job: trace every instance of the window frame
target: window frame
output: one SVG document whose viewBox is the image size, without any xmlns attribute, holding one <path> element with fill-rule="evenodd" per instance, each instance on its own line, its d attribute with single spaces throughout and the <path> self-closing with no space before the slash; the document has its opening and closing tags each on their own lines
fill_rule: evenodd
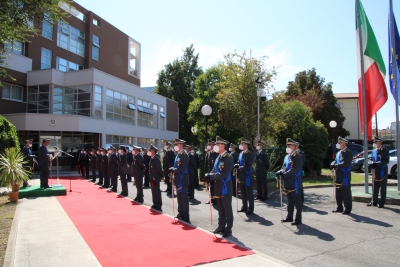
<svg viewBox="0 0 400 267">
<path fill-rule="evenodd" d="M 23 101 L 24 97 L 24 87 L 22 86 L 3 82 L 2 87 L 2 99 L 19 102 L 25 102 Z M 20 99 L 12 98 L 13 93 L 12 92 L 15 88 L 16 86 L 19 90 L 20 88 Z M 9 92 L 8 97 L 5 97 L 4 94 L 5 85 L 9 86 Z"/>
<path fill-rule="evenodd" d="M 51 69 L 52 67 L 52 50 L 42 47 L 41 50 L 41 70 L 47 69 Z M 43 57 L 51 59 L 50 60 L 50 64 L 48 68 L 44 68 L 42 67 L 44 63 L 43 62 Z M 50 58 L 46 56 L 43 55 L 43 50 L 46 50 L 50 52 Z"/>
</svg>

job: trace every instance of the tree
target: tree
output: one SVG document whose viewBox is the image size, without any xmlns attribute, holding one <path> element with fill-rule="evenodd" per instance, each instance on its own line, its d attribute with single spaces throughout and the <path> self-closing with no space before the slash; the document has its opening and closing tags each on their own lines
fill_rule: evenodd
<svg viewBox="0 0 400 267">
<path fill-rule="evenodd" d="M 230 130 L 233 141 L 237 141 L 241 137 L 254 141 L 257 131 L 257 86 L 255 81 L 259 76 L 261 80 L 260 88 L 268 87 L 276 75 L 276 71 L 274 67 L 267 69 L 266 64 L 266 57 L 257 59 L 246 57 L 245 53 L 241 54 L 233 53 L 224 56 L 225 62 L 219 65 L 222 67 L 221 89 L 217 95 L 216 100 L 219 107 L 219 121 L 225 128 Z M 266 103 L 261 100 L 260 107 L 260 116 L 266 113 Z M 266 133 L 267 129 L 267 124 L 260 124 L 260 133 Z"/>
<path fill-rule="evenodd" d="M 161 95 L 176 101 L 178 102 L 179 112 L 179 129 L 180 137 L 189 143 L 193 143 L 195 139 L 191 131 L 191 125 L 187 123 L 188 119 L 187 111 L 190 103 L 194 98 L 195 86 L 195 79 L 203 73 L 202 69 L 198 65 L 199 54 L 195 54 L 195 50 L 192 44 L 191 46 L 185 49 L 182 57 L 178 58 L 164 66 L 162 70 L 158 74 L 158 78 L 156 84 L 155 92 Z"/>
<path fill-rule="evenodd" d="M 7 148 L 13 148 L 11 147 L 19 148 L 19 144 L 17 132 L 16 127 L 9 121 L 4 117 L 0 115 L 0 154 L 3 154 Z"/>
<path fill-rule="evenodd" d="M 64 2 L 68 4 L 72 1 L 68 0 L 62 1 L 60 0 L 4 0 L 0 2 L 0 66 L 4 66 L 4 61 L 8 55 L 4 46 L 8 43 L 11 43 L 15 41 L 24 42 L 22 43 L 28 42 L 28 38 L 39 33 L 39 28 L 34 26 L 42 22 L 46 15 L 46 19 L 54 23 L 66 15 L 65 11 L 59 8 L 59 3 Z M 0 68 L 0 76 L 4 76 L 7 75 L 5 68 Z"/>
<path fill-rule="evenodd" d="M 306 155 L 305 170 L 310 176 L 315 176 L 322 167 L 323 160 L 328 146 L 328 136 L 326 128 L 319 121 L 315 122 L 312 117 L 312 114 L 309 107 L 298 101 L 292 101 L 284 102 L 278 101 L 276 102 L 272 101 L 270 108 L 270 115 L 275 118 L 279 118 L 273 126 L 269 130 L 269 136 L 275 141 L 276 145 L 280 147 L 284 150 L 286 142 L 286 138 L 292 138 L 300 143 L 300 149 L 304 151 Z"/>
<path fill-rule="evenodd" d="M 343 126 L 345 119 L 340 109 L 337 105 L 337 100 L 332 91 L 332 83 L 325 83 L 325 79 L 317 75 L 315 68 L 307 71 L 302 71 L 296 74 L 294 81 L 289 82 L 285 94 L 288 100 L 297 100 L 303 103 L 309 107 L 313 115 L 313 119 L 316 121 L 320 121 L 324 125 L 326 129 L 330 129 L 329 122 L 333 120 L 337 121 L 337 127 L 334 134 L 334 131 L 329 131 L 329 139 L 334 139 L 339 135 L 343 137 L 350 135 L 350 134 Z"/>
</svg>

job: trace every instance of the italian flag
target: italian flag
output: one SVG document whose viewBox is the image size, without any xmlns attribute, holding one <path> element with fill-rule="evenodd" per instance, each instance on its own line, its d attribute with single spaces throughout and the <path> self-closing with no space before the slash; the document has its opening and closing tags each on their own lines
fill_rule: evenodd
<svg viewBox="0 0 400 267">
<path fill-rule="evenodd" d="M 384 81 L 386 73 L 386 69 L 384 63 L 375 35 L 366 15 L 360 0 L 356 0 L 358 2 L 358 6 L 356 2 L 356 31 L 357 41 L 358 75 L 359 106 L 360 110 L 361 126 L 362 131 L 364 134 L 364 123 L 367 123 L 368 134 L 367 135 L 370 141 L 372 138 L 372 116 L 387 102 L 388 96 L 386 86 Z M 363 106 L 364 106 L 363 99 L 362 80 L 362 76 L 364 76 L 365 85 L 366 107 L 366 121 L 364 121 Z M 363 58 L 364 72 L 362 74 L 361 66 L 361 57 Z M 358 16 L 360 16 L 361 26 L 358 22 Z M 360 30 L 361 32 L 361 40 L 360 40 Z M 362 51 L 359 50 L 362 46 Z M 362 45 L 360 48 L 360 41 Z"/>
</svg>

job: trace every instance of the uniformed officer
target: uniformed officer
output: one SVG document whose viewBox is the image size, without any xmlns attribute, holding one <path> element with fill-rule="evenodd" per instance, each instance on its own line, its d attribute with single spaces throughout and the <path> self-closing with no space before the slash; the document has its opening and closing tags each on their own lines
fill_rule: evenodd
<svg viewBox="0 0 400 267">
<path fill-rule="evenodd" d="M 172 194 L 172 186 L 169 178 L 168 177 L 169 168 L 173 167 L 174 165 L 175 154 L 174 151 L 171 150 L 171 143 L 167 141 L 165 146 L 164 147 L 164 148 L 166 151 L 163 158 L 163 163 L 164 177 L 166 177 L 165 181 L 166 179 L 167 189 L 163 192 L 165 192 L 168 194 Z"/>
<path fill-rule="evenodd" d="M 144 159 L 144 163 L 146 168 L 146 172 L 144 174 L 144 180 L 143 187 L 148 188 L 149 186 L 149 175 L 148 170 L 149 168 L 150 156 L 148 156 L 147 150 L 146 148 L 142 148 L 142 154 Z"/>
<path fill-rule="evenodd" d="M 174 166 L 168 170 L 174 174 L 174 178 L 173 180 L 175 188 L 176 188 L 178 205 L 178 214 L 175 218 L 181 219 L 186 222 L 190 223 L 189 209 L 188 190 L 189 178 L 188 173 L 188 169 L 189 157 L 183 147 L 186 141 L 176 138 L 174 140 L 174 149 L 177 153 L 176 158 L 175 156 Z"/>
<path fill-rule="evenodd" d="M 193 154 L 191 152 L 191 146 L 187 145 L 184 145 L 184 148 L 186 152 L 189 157 L 188 170 L 189 180 L 188 191 L 188 195 L 189 199 L 194 199 L 195 177 L 194 171 L 197 165 L 196 164 L 195 158 Z"/>
<path fill-rule="evenodd" d="M 160 183 L 163 178 L 164 180 L 164 174 L 161 166 L 161 162 L 159 157 L 157 155 L 158 148 L 154 146 L 151 144 L 148 150 L 150 155 L 149 170 L 149 181 L 151 189 L 152 195 L 153 205 L 150 207 L 161 212 L 162 210 L 162 200 L 160 188 Z"/>
<path fill-rule="evenodd" d="M 353 154 L 347 147 L 348 140 L 347 140 L 339 136 L 338 141 L 336 147 L 341 150 L 337 152 L 335 160 L 331 163 L 330 168 L 336 170 L 335 181 L 335 193 L 336 197 L 337 207 L 333 212 L 340 212 L 345 215 L 346 214 L 350 214 L 352 209 L 351 179 L 351 163 L 353 158 Z M 342 209 L 344 204 L 344 210 Z"/>
<path fill-rule="evenodd" d="M 287 194 L 288 203 L 287 210 L 288 212 L 286 218 L 281 222 L 291 222 L 292 225 L 298 225 L 302 224 L 302 206 L 300 190 L 300 183 L 302 172 L 303 160 L 303 156 L 296 151 L 296 147 L 299 143 L 289 138 L 286 138 L 286 153 L 288 154 L 285 158 L 283 168 L 276 173 L 277 177 L 280 176 L 284 183 L 284 189 Z M 293 223 L 293 219 L 294 207 L 296 207 L 296 215 Z"/>
<path fill-rule="evenodd" d="M 144 202 L 143 197 L 143 186 L 142 188 L 144 174 L 147 170 L 144 164 L 144 159 L 141 153 L 140 154 L 141 147 L 133 145 L 133 161 L 131 167 L 131 174 L 134 178 L 134 186 L 136 186 L 137 191 L 137 195 L 135 199 L 133 200 L 142 203 Z"/>
<path fill-rule="evenodd" d="M 302 174 L 300 178 L 300 192 L 302 203 L 304 203 L 304 189 L 302 181 L 304 170 L 304 166 L 306 158 L 305 156 L 305 152 L 299 148 L 300 144 L 299 141 L 296 146 L 295 144 L 295 149 L 297 150 L 300 155 L 302 155 L 303 159 Z"/>
<path fill-rule="evenodd" d="M 104 182 L 103 184 L 98 184 L 104 188 L 108 188 L 110 184 L 110 176 L 108 170 L 108 161 L 107 150 L 104 148 L 102 148 L 101 151 L 101 159 L 102 157 L 101 165 Z"/>
<path fill-rule="evenodd" d="M 131 171 L 130 173 L 131 165 L 133 160 L 133 156 L 131 151 L 129 150 L 129 146 L 125 146 L 126 150 L 126 155 L 128 168 L 127 177 L 127 182 L 132 182 Z"/>
<path fill-rule="evenodd" d="M 194 180 L 195 188 L 198 188 L 199 186 L 199 177 L 198 170 L 200 165 L 200 161 L 199 156 L 197 152 L 197 148 L 193 146 L 192 149 L 192 154 L 193 154 L 195 158 L 196 166 L 194 169 Z"/>
<path fill-rule="evenodd" d="M 111 189 L 107 190 L 110 192 L 117 192 L 118 180 L 118 159 L 115 153 L 115 149 L 112 145 L 108 150 L 110 154 L 108 160 L 108 169 L 109 175 L 111 179 L 111 185 L 112 185 Z"/>
<path fill-rule="evenodd" d="M 96 165 L 97 161 L 96 150 L 92 148 L 91 151 L 91 157 L 89 158 L 91 173 L 92 171 L 92 178 L 91 182 L 95 183 L 96 181 Z"/>
<path fill-rule="evenodd" d="M 236 145 L 235 145 L 232 143 L 231 143 L 229 148 L 230 154 L 233 159 L 233 162 L 236 163 L 238 162 L 238 153 L 236 151 Z M 232 169 L 231 178 L 233 187 L 233 196 L 235 196 L 237 195 L 236 188 L 236 177 L 234 172 Z"/>
<path fill-rule="evenodd" d="M 246 138 L 241 138 L 241 143 L 239 149 L 243 151 L 239 154 L 238 163 L 234 165 L 238 170 L 238 176 L 240 184 L 240 190 L 242 198 L 242 208 L 237 212 L 246 212 L 247 216 L 254 213 L 254 198 L 252 185 L 253 183 L 253 168 L 252 166 L 255 158 L 254 154 L 248 148 L 251 142 L 245 139 Z"/>
<path fill-rule="evenodd" d="M 373 162 L 370 166 L 375 175 L 373 177 L 373 197 L 372 201 L 367 206 L 378 206 L 378 208 L 383 208 L 386 200 L 387 182 L 388 172 L 388 168 L 387 164 L 389 163 L 389 151 L 384 147 L 382 145 L 383 140 L 378 137 L 373 138 L 374 145 L 374 149 L 372 150 L 373 158 Z M 378 203 L 377 197 L 380 192 L 380 198 Z"/>
<path fill-rule="evenodd" d="M 21 152 L 24 156 L 24 161 L 22 165 L 25 170 L 29 173 L 29 177 L 31 178 L 31 174 L 33 173 L 34 167 L 33 157 L 31 149 L 32 145 L 32 140 L 27 140 L 25 141 L 25 145 L 22 149 Z M 23 187 L 29 187 L 32 185 L 29 185 L 27 181 L 24 181 L 23 183 Z"/>
<path fill-rule="evenodd" d="M 50 163 L 50 156 L 47 148 L 51 139 L 43 139 L 42 144 L 39 149 L 39 164 L 41 168 L 40 179 L 40 187 L 45 189 L 50 187 L 48 184 L 49 171 Z"/>
<path fill-rule="evenodd" d="M 215 142 L 211 139 L 208 140 L 207 149 L 206 147 L 207 151 L 205 158 L 204 165 L 204 171 L 205 173 L 209 173 L 212 171 L 215 161 L 219 154 L 214 152 L 213 149 Z M 216 205 L 216 202 L 213 201 L 214 191 L 214 185 L 212 182 L 210 185 L 211 201 L 213 205 Z M 210 204 L 210 202 L 209 201 L 204 204 Z"/>
<path fill-rule="evenodd" d="M 89 154 L 87 149 L 86 149 L 82 152 L 84 152 L 83 157 L 83 162 L 85 174 L 85 178 L 89 180 L 90 178 L 89 174 L 90 172 L 90 159 Z"/>
<path fill-rule="evenodd" d="M 80 170 L 81 176 L 81 177 L 85 177 L 86 173 L 84 163 L 84 149 L 81 149 L 79 153 L 78 162 L 79 160 L 79 166 L 78 166 Z"/>
<path fill-rule="evenodd" d="M 234 164 L 233 158 L 231 156 L 227 151 L 228 142 L 218 136 L 216 138 L 216 144 L 214 147 L 214 151 L 219 154 L 214 164 L 214 168 L 210 173 L 206 173 L 204 179 L 206 182 L 211 179 L 211 183 L 214 183 L 215 196 L 214 197 L 216 201 L 218 208 L 218 212 L 219 216 L 218 221 L 218 227 L 212 232 L 223 234 L 223 237 L 228 237 L 232 235 L 233 218 L 232 205 L 232 191 L 231 174 Z"/>
<path fill-rule="evenodd" d="M 97 185 L 102 185 L 103 181 L 102 163 L 102 161 L 101 148 L 98 148 L 96 152 L 96 168 L 98 173 L 99 179 Z"/>
<path fill-rule="evenodd" d="M 268 200 L 268 190 L 267 177 L 269 166 L 269 158 L 268 154 L 262 149 L 266 146 L 261 140 L 259 140 L 256 147 L 257 152 L 255 162 L 256 160 L 256 171 L 257 193 L 257 197 L 254 199 L 264 201 Z"/>
<path fill-rule="evenodd" d="M 122 190 L 120 194 L 120 196 L 127 197 L 128 195 L 127 177 L 128 167 L 126 154 L 126 150 L 125 146 L 120 146 L 118 150 L 119 155 L 118 160 L 118 166 L 119 174 L 121 185 Z"/>
</svg>

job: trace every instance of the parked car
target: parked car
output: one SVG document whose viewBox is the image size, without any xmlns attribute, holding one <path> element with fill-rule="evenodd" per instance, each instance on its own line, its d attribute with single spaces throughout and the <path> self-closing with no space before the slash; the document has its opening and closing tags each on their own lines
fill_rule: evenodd
<svg viewBox="0 0 400 267">
<path fill-rule="evenodd" d="M 388 165 L 388 176 L 392 177 L 397 179 L 397 151 L 396 149 L 394 150 L 390 150 L 389 153 L 390 159 Z"/>
<path fill-rule="evenodd" d="M 363 151 L 354 156 L 351 165 L 351 170 L 354 171 L 360 172 L 364 172 L 364 166 L 363 168 L 364 160 L 364 151 Z M 368 158 L 372 158 L 372 151 L 370 150 L 368 150 Z"/>
</svg>

